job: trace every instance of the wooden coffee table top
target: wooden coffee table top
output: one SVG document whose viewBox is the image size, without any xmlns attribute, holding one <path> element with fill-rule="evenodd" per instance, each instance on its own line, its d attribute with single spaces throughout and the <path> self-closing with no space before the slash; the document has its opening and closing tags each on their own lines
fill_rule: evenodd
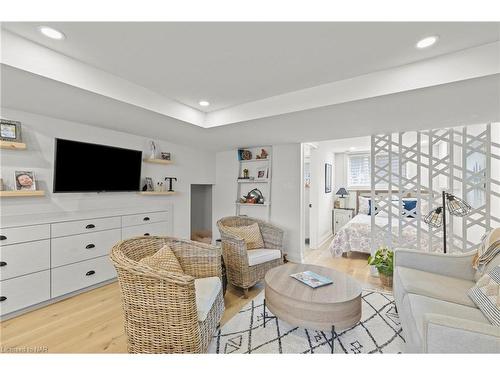
<svg viewBox="0 0 500 375">
<path fill-rule="evenodd" d="M 358 282 L 349 276 L 336 270 L 315 265 L 286 263 L 286 264 L 269 270 L 265 276 L 266 287 L 271 289 L 275 292 L 284 297 L 298 301 L 319 304 L 332 304 L 346 302 L 358 298 L 361 294 L 362 289 Z M 314 289 L 295 279 L 289 275 L 305 271 L 311 271 L 328 278 L 332 279 L 333 284 L 320 287 Z"/>
</svg>

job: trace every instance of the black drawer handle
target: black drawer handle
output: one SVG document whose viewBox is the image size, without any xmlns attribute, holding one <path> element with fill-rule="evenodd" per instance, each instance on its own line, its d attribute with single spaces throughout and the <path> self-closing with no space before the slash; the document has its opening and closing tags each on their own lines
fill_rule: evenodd
<svg viewBox="0 0 500 375">
<path fill-rule="evenodd" d="M 7 265 L 7 263 L 3 261 L 0 261 L 0 267 L 3 267 Z"/>
<path fill-rule="evenodd" d="M 143 221 L 148 221 L 151 219 L 149 217 L 145 217 L 144 216 Z"/>
<path fill-rule="evenodd" d="M 150 233 L 144 233 L 144 236 L 150 236 Z"/>
<path fill-rule="evenodd" d="M 8 238 L 4 235 L 0 235 L 0 240 L 5 240 Z"/>
<path fill-rule="evenodd" d="M 93 244 L 88 244 L 87 246 L 86 244 L 86 249 L 90 249 L 95 248 L 95 245 Z"/>
<path fill-rule="evenodd" d="M 88 224 L 86 227 L 86 229 L 91 229 L 95 228 L 95 225 L 93 224 Z"/>
<path fill-rule="evenodd" d="M 91 270 L 87 272 L 86 275 L 86 276 L 90 276 L 96 273 L 95 272 L 94 270 Z"/>
<path fill-rule="evenodd" d="M 6 298 L 8 297 L 3 296 L 0 297 L 0 302 L 2 302 L 8 299 Z"/>
</svg>

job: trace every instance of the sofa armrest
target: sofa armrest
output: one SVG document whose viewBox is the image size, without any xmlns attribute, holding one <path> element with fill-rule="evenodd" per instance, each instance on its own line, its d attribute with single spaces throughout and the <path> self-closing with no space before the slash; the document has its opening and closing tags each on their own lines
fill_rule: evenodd
<svg viewBox="0 0 500 375">
<path fill-rule="evenodd" d="M 394 256 L 394 267 L 400 266 L 434 273 L 457 278 L 469 280 L 474 280 L 475 269 L 472 266 L 472 260 L 476 253 L 476 251 L 460 254 L 427 253 L 419 251 L 406 249 L 396 249 Z"/>
<path fill-rule="evenodd" d="M 428 313 L 424 315 L 424 353 L 500 353 L 500 327 L 489 324 L 437 314 Z"/>
</svg>

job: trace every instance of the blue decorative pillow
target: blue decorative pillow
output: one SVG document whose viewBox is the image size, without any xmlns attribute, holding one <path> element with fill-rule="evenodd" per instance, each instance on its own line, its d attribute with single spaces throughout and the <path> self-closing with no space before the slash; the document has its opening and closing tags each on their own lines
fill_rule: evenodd
<svg viewBox="0 0 500 375">
<path fill-rule="evenodd" d="M 370 198 L 368 201 L 368 215 L 372 215 L 372 202 Z M 377 215 L 378 211 L 377 213 L 378 209 L 376 205 L 374 207 L 374 215 Z"/>
<path fill-rule="evenodd" d="M 415 217 L 413 211 L 416 209 L 417 205 L 417 200 L 415 199 L 404 199 L 403 202 L 403 206 L 406 213 L 404 216 L 409 218 L 413 218 Z"/>
</svg>

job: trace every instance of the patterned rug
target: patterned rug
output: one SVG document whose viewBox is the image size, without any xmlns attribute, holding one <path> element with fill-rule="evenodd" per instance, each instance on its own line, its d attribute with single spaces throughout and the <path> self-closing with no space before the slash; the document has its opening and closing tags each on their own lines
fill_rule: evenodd
<svg viewBox="0 0 500 375">
<path fill-rule="evenodd" d="M 295 327 L 276 317 L 266 308 L 266 327 L 263 326 L 263 304 L 264 292 L 262 292 L 238 312 L 239 313 L 217 331 L 209 347 L 209 353 L 227 354 L 232 353 L 248 354 L 253 353 L 331 353 L 332 333 Z M 362 294 L 362 314 L 361 321 L 353 327 L 342 331 L 336 331 L 334 337 L 334 352 L 347 354 L 376 353 L 401 353 L 404 346 L 401 326 L 392 295 L 373 291 L 364 290 Z"/>
</svg>

